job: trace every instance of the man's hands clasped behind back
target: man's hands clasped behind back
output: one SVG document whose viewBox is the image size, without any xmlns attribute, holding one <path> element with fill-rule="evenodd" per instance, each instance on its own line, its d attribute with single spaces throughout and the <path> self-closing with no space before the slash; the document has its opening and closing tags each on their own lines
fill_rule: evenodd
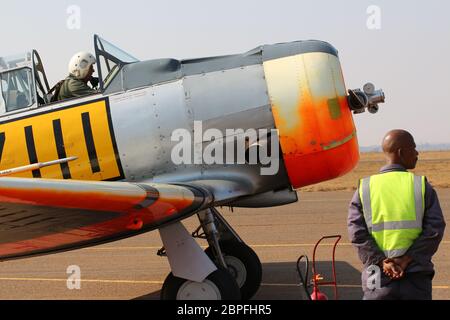
<svg viewBox="0 0 450 320">
<path fill-rule="evenodd" d="M 404 276 L 405 272 L 406 269 L 411 262 L 412 258 L 408 256 L 405 255 L 400 257 L 394 258 L 387 258 L 382 261 L 383 273 L 387 276 L 394 280 L 400 279 Z"/>
</svg>

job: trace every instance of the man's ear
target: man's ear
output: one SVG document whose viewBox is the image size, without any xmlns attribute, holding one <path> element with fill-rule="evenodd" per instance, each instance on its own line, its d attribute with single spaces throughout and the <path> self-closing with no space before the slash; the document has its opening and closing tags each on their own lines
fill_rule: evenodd
<svg viewBox="0 0 450 320">
<path fill-rule="evenodd" d="M 403 158 L 402 154 L 403 156 L 402 148 L 399 148 L 396 153 L 397 153 L 398 159 L 402 161 L 403 163 Z"/>
</svg>

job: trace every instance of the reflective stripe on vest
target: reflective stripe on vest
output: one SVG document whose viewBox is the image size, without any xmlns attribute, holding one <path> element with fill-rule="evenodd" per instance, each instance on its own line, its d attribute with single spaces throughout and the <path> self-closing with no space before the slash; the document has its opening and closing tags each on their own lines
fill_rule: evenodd
<svg viewBox="0 0 450 320">
<path fill-rule="evenodd" d="M 384 251 L 385 255 L 390 258 L 400 256 L 404 254 L 420 234 L 422 230 L 422 223 L 424 212 L 425 177 L 420 177 L 408 172 L 397 171 L 379 174 L 361 180 L 359 191 L 361 201 L 363 206 L 364 216 L 369 231 L 372 235 L 380 249 Z"/>
</svg>

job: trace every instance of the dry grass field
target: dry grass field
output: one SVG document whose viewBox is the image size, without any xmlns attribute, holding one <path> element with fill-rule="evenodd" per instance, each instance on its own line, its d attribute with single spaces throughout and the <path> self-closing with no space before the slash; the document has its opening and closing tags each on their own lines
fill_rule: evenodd
<svg viewBox="0 0 450 320">
<path fill-rule="evenodd" d="M 300 190 L 310 192 L 319 191 L 355 190 L 359 179 L 377 173 L 379 170 L 385 163 L 384 157 L 382 153 L 361 153 L 360 160 L 356 168 L 344 176 L 339 178 L 303 188 Z M 450 151 L 434 151 L 432 152 L 420 152 L 418 164 L 414 172 L 419 175 L 425 175 L 430 183 L 435 187 L 444 188 L 450 188 Z"/>
</svg>

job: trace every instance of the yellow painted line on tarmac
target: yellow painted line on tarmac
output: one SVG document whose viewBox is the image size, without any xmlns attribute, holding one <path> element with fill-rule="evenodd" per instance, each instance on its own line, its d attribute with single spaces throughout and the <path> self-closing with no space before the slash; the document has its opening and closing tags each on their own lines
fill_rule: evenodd
<svg viewBox="0 0 450 320">
<path fill-rule="evenodd" d="M 268 247 L 268 248 L 273 247 L 306 247 L 315 246 L 315 244 L 307 243 L 294 243 L 292 244 L 254 244 L 256 245 L 249 244 L 250 247 L 256 248 L 261 247 L 261 248 Z M 343 242 L 344 243 L 339 242 L 337 246 L 350 246 L 353 244 L 349 243 Z M 334 246 L 334 243 L 327 243 L 325 242 L 320 244 L 320 246 Z M 441 244 L 450 244 L 450 241 L 442 241 Z"/>
<path fill-rule="evenodd" d="M 122 250 L 153 250 L 158 249 L 158 251 L 161 247 L 160 246 L 156 247 L 150 246 L 134 246 L 130 247 L 106 247 L 100 248 L 102 247 L 96 248 L 97 247 L 88 248 L 83 249 L 85 250 L 103 251 Z M 255 248 L 266 248 L 264 247 L 270 248 L 275 247 L 273 248 L 280 247 L 306 247 L 315 246 L 315 244 L 297 244 L 293 243 L 295 244 L 258 244 L 252 245 L 254 244 L 248 244 L 250 247 Z M 331 243 L 324 243 L 320 245 L 328 246 L 332 246 L 335 244 Z M 352 244 L 350 243 L 339 243 L 338 245 L 343 246 L 341 245 L 347 246 Z M 200 246 L 203 248 L 207 248 L 207 246 Z"/>
<path fill-rule="evenodd" d="M 164 281 L 150 280 L 122 280 L 100 279 L 81 279 L 81 282 L 90 283 L 108 283 L 131 284 L 147 284 L 162 285 Z M 15 281 L 44 282 L 67 282 L 69 279 L 62 279 L 40 278 L 0 278 L 0 281 Z M 261 283 L 261 286 L 274 287 L 300 287 L 300 284 L 284 283 Z M 338 287 L 341 288 L 361 288 L 361 285 L 357 285 L 339 284 Z M 432 287 L 434 289 L 450 289 L 450 286 L 438 285 Z M 320 285 L 323 287 L 331 287 L 334 285 Z"/>
<path fill-rule="evenodd" d="M 283 247 L 308 247 L 315 246 L 315 244 L 297 244 L 293 243 L 295 244 L 276 244 L 270 245 L 272 244 L 253 245 L 248 245 L 251 247 L 256 248 L 261 247 L 259 248 Z M 320 246 L 334 246 L 334 243 L 321 243 Z M 351 245 L 351 243 L 338 243 L 338 246 L 347 246 Z"/>
<path fill-rule="evenodd" d="M 272 283 L 261 283 L 261 286 L 276 287 L 300 287 L 300 284 L 290 284 Z M 361 288 L 361 285 L 354 285 L 340 284 L 339 283 L 338 288 Z M 433 286 L 433 289 L 450 289 L 450 286 L 436 285 L 438 286 Z M 333 285 L 321 285 L 319 284 L 320 287 L 333 287 Z"/>
<path fill-rule="evenodd" d="M 291 284 L 265 283 L 261 283 L 261 286 L 276 287 L 300 287 L 300 284 Z M 338 287 L 347 288 L 361 288 L 361 285 L 338 285 Z M 321 287 L 332 287 L 332 285 L 318 285 Z"/>
<path fill-rule="evenodd" d="M 434 289 L 450 289 L 450 286 L 433 286 Z"/>
<path fill-rule="evenodd" d="M 133 246 L 131 247 L 93 247 L 82 249 L 84 250 L 103 251 L 122 250 L 157 250 L 161 249 L 161 246 L 155 247 L 157 246 Z"/>
<path fill-rule="evenodd" d="M 94 248 L 87 248 L 83 250 L 103 251 L 126 250 L 158 250 L 162 247 L 142 246 L 135 246 L 133 247 L 110 247 L 98 248 L 92 247 Z M 315 244 L 258 244 L 255 245 L 249 244 L 250 247 L 255 248 L 270 248 L 293 247 L 308 247 L 315 246 Z M 323 246 L 332 246 L 335 244 L 331 243 L 324 243 L 320 245 Z M 352 245 L 349 243 L 339 243 L 339 246 L 347 246 Z M 200 246 L 205 249 L 209 246 Z"/>
<path fill-rule="evenodd" d="M 84 250 L 104 251 L 121 250 L 156 250 L 154 249 L 160 250 L 161 246 L 155 247 L 157 246 L 129 246 L 125 247 L 95 247 L 85 248 Z M 293 243 L 291 244 L 247 244 L 253 248 L 267 248 L 288 247 L 310 247 L 316 245 L 312 243 Z M 320 246 L 333 246 L 335 243 L 321 243 Z M 351 243 L 338 243 L 338 246 L 351 246 Z M 450 244 L 450 241 L 442 241 L 441 244 Z M 207 246 L 200 246 L 203 248 L 207 248 Z"/>
<path fill-rule="evenodd" d="M 82 279 L 79 281 L 83 282 L 98 283 L 109 283 L 132 284 L 155 284 L 162 285 L 163 281 L 141 280 L 118 280 L 96 279 Z M 69 280 L 67 279 L 61 279 L 41 278 L 0 278 L 0 281 L 24 281 L 47 282 L 66 282 Z"/>
</svg>

